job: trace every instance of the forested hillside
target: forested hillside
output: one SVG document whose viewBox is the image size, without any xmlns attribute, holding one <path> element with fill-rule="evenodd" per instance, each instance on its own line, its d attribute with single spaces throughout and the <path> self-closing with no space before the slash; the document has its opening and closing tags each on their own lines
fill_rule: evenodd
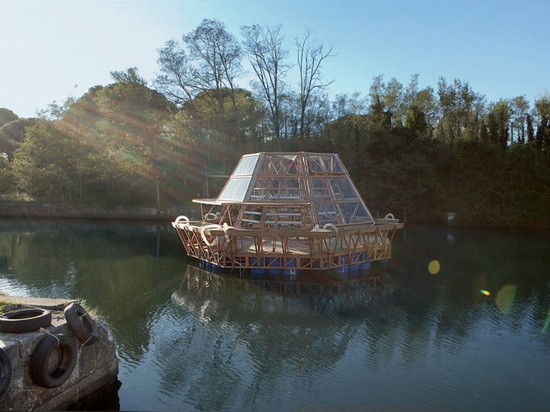
<svg viewBox="0 0 550 412">
<path fill-rule="evenodd" d="M 240 39 L 227 32 L 222 22 L 207 20 L 179 41 L 170 40 L 158 52 L 159 75 L 151 83 L 140 77 L 137 68 L 111 73 L 113 84 L 93 87 L 81 97 L 53 104 L 33 119 L 20 118 L 8 108 L 0 109 L 0 201 L 22 200 L 43 203 L 59 203 L 106 206 L 159 206 L 163 209 L 188 204 L 192 198 L 205 195 L 205 173 L 229 173 L 243 153 L 262 151 L 311 151 L 339 153 L 371 210 L 383 214 L 391 212 L 410 221 L 441 221 L 448 211 L 456 212 L 463 224 L 490 225 L 513 227 L 550 227 L 550 95 L 543 94 L 530 103 L 523 95 L 488 103 L 483 95 L 473 91 L 466 80 L 441 78 L 436 86 L 419 88 L 419 76 L 413 75 L 406 86 L 395 79 L 374 78 L 364 94 L 328 96 L 327 88 L 333 81 L 322 78 L 323 61 L 338 58 L 330 46 L 314 43 L 308 32 L 295 40 L 295 51 L 284 50 L 280 27 L 247 26 L 241 28 Z M 210 177 L 208 185 L 212 197 L 224 181 Z M 238 87 L 240 80 L 252 76 L 249 88 Z M 243 63 L 252 69 L 245 74 Z"/>
</svg>

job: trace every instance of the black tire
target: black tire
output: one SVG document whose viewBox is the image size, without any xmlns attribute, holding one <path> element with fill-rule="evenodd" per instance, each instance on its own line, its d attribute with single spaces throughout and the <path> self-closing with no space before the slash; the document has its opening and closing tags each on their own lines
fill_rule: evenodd
<svg viewBox="0 0 550 412">
<path fill-rule="evenodd" d="M 42 308 L 32 307 L 34 308 L 24 308 L 4 313 L 0 318 L 0 332 L 7 333 L 24 333 L 38 330 L 38 329 L 47 327 L 51 322 L 52 316 L 50 311 Z"/>
<path fill-rule="evenodd" d="M 8 388 L 11 381 L 12 373 L 12 369 L 11 362 L 8 356 L 4 350 L 0 347 L 0 397 L 5 393 Z"/>
<path fill-rule="evenodd" d="M 50 334 L 39 342 L 32 355 L 30 366 L 30 375 L 34 383 L 42 387 L 51 388 L 57 387 L 63 384 L 70 376 L 76 364 L 77 358 L 77 349 L 75 341 L 70 335 Z"/>
<path fill-rule="evenodd" d="M 76 303 L 72 303 L 65 308 L 64 313 L 68 326 L 73 333 L 82 344 L 92 344 L 98 340 L 99 334 L 97 324 L 95 321 L 83 307 Z"/>
</svg>

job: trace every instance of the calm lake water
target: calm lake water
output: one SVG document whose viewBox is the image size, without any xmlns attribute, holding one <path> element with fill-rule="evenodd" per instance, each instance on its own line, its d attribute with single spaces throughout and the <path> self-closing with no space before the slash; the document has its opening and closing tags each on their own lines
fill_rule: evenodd
<svg viewBox="0 0 550 412">
<path fill-rule="evenodd" d="M 170 225 L 105 225 L 87 223 L 0 221 L 0 292 L 14 295 L 81 299 L 99 311 L 111 327 L 118 346 L 120 390 L 100 407 L 127 410 L 233 411 L 416 409 L 480 411 L 550 411 L 550 233 L 467 230 L 410 225 L 395 236 L 394 255 L 386 271 L 373 266 L 374 279 L 359 279 L 309 293 L 293 294 L 296 285 L 286 285 L 285 292 L 276 290 L 278 285 L 256 283 L 241 279 L 237 273 L 220 275 L 202 269 L 184 256 L 184 251 Z"/>
</svg>

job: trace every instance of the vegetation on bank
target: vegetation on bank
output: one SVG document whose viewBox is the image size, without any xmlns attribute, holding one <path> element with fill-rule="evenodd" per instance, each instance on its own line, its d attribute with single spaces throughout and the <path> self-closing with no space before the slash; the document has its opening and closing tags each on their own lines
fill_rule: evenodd
<svg viewBox="0 0 550 412">
<path fill-rule="evenodd" d="M 420 88 L 416 74 L 406 87 L 395 79 L 385 82 L 382 76 L 375 77 L 366 95 L 339 95 L 331 100 L 325 90 L 331 82 L 322 78 L 322 62 L 333 57 L 332 48 L 314 42 L 310 32 L 295 40 L 296 62 L 289 61 L 289 52 L 283 48 L 280 27 L 245 26 L 241 31 L 242 41 L 238 41 L 219 21 L 206 20 L 179 42 L 171 40 L 159 52 L 160 75 L 150 84 L 140 77 L 136 68 L 111 73 L 113 84 L 93 87 L 79 99 L 70 98 L 60 106 L 55 103 L 34 119 L 21 119 L 9 109 L 0 109 L 0 199 L 25 199 L 35 202 L 108 207 L 115 206 L 138 206 L 168 208 L 188 205 L 192 198 L 206 195 L 206 181 L 212 197 L 224 182 L 219 178 L 206 177 L 208 173 L 229 173 L 243 153 L 262 151 L 307 151 L 339 153 L 371 210 L 383 214 L 391 212 L 410 221 L 441 221 L 448 211 L 457 213 L 462 224 L 514 227 L 550 227 L 550 95 L 542 94 L 532 105 L 522 96 L 489 103 L 463 80 L 446 81 L 442 77 L 436 87 Z M 247 59 L 255 74 L 249 90 L 236 86 L 238 79 L 243 77 L 242 60 Z"/>
</svg>

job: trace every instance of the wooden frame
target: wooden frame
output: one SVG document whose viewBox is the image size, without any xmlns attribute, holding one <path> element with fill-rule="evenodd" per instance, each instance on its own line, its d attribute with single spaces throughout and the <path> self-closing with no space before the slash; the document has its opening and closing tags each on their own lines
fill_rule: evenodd
<svg viewBox="0 0 550 412">
<path fill-rule="evenodd" d="M 201 207 L 203 220 L 192 222 L 183 216 L 172 222 L 188 255 L 210 264 L 224 268 L 258 269 L 287 271 L 340 269 L 355 270 L 365 263 L 391 258 L 391 245 L 395 231 L 402 228 L 403 224 L 389 214 L 385 219 L 375 220 L 359 194 L 342 162 L 337 154 L 296 152 L 271 153 L 263 152 L 244 156 L 216 199 L 194 199 Z"/>
</svg>

